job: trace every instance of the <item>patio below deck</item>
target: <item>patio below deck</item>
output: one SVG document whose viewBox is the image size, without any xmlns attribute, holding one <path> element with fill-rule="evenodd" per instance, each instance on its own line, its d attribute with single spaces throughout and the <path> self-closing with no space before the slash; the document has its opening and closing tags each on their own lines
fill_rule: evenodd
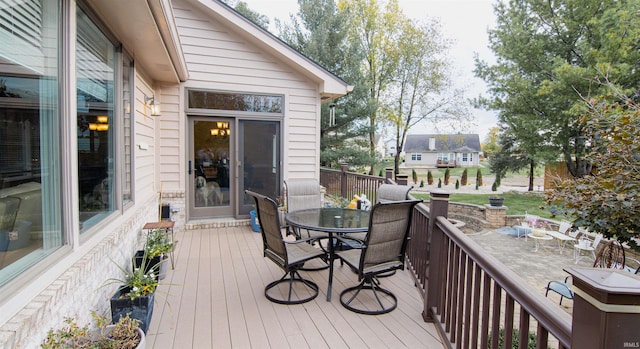
<svg viewBox="0 0 640 349">
<path fill-rule="evenodd" d="M 328 270 L 314 271 L 302 271 L 303 276 L 316 282 L 321 291 L 313 301 L 299 305 L 281 305 L 270 302 L 264 297 L 264 288 L 269 282 L 279 279 L 283 274 L 282 270 L 262 255 L 261 234 L 252 232 L 249 226 L 231 227 L 180 231 L 176 232 L 175 270 L 169 269 L 166 279 L 160 281 L 152 320 L 147 335 L 147 348 L 364 348 L 375 347 L 398 348 L 444 348 L 434 325 L 423 321 L 421 313 L 423 308 L 422 300 L 409 272 L 401 270 L 392 277 L 381 279 L 382 283 L 398 297 L 398 308 L 387 314 L 375 316 L 355 314 L 342 307 L 339 300 L 341 289 L 357 284 L 357 275 L 336 261 L 333 285 L 333 298 L 331 302 L 326 301 Z"/>
</svg>

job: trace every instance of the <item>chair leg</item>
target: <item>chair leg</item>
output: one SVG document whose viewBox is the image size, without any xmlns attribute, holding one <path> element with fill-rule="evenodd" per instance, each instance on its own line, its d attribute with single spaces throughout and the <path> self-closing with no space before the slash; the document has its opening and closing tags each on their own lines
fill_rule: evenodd
<svg viewBox="0 0 640 349">
<path fill-rule="evenodd" d="M 375 315 L 384 314 L 393 311 L 397 306 L 397 298 L 393 293 L 379 286 L 379 281 L 371 276 L 367 276 L 357 285 L 343 290 L 340 295 L 340 303 L 346 308 L 357 313 L 368 315 Z M 355 307 L 352 303 L 363 291 L 368 291 L 369 295 L 363 295 L 361 298 L 369 297 L 367 301 L 362 300 L 358 301 L 364 306 L 360 308 Z M 390 305 L 385 305 L 381 296 L 384 297 Z M 374 308 L 378 310 L 369 310 Z"/>
<path fill-rule="evenodd" d="M 317 284 L 312 281 L 302 278 L 297 269 L 293 269 L 285 273 L 282 278 L 276 281 L 269 283 L 265 288 L 264 294 L 267 299 L 275 303 L 282 304 L 301 304 L 312 300 L 317 297 L 318 293 L 319 293 Z M 275 297 L 270 294 L 271 289 L 283 283 L 288 283 L 287 298 L 285 299 Z M 295 293 L 294 287 L 295 283 L 300 283 L 308 290 L 304 291 L 310 293 L 310 295 L 306 297 L 292 300 L 292 297 Z"/>
</svg>

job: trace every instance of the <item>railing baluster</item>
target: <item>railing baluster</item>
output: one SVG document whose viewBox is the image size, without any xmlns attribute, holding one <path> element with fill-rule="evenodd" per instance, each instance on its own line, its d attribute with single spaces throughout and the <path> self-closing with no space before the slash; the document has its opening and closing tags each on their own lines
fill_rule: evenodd
<svg viewBox="0 0 640 349">
<path fill-rule="evenodd" d="M 485 272 L 482 272 L 483 276 L 482 307 L 482 317 L 480 333 L 480 349 L 486 349 L 488 345 L 489 321 L 490 314 L 491 294 L 491 287 L 492 281 L 489 275 Z"/>
<path fill-rule="evenodd" d="M 505 309 L 504 314 L 505 312 L 504 339 L 504 348 L 512 348 L 513 339 L 513 335 L 514 305 L 514 301 L 512 297 L 507 292 L 505 295 Z"/>
<path fill-rule="evenodd" d="M 494 289 L 493 298 L 492 320 L 491 341 L 491 349 L 498 349 L 498 345 L 500 325 L 501 301 L 501 294 L 502 290 L 499 285 L 496 284 L 494 279 L 494 283 L 493 285 Z"/>
<path fill-rule="evenodd" d="M 466 273 L 466 284 L 464 292 L 465 294 L 464 317 L 463 338 L 462 342 L 464 348 L 469 348 L 470 336 L 470 332 L 472 329 L 471 319 L 472 309 L 472 301 L 474 296 L 473 287 L 474 278 L 473 267 L 473 262 L 469 256 L 465 255 L 467 260 Z"/>
<path fill-rule="evenodd" d="M 462 332 L 464 323 L 464 319 L 465 287 L 465 278 L 467 273 L 466 266 L 467 255 L 460 250 L 460 258 L 458 262 L 459 266 L 458 279 L 458 284 L 456 302 L 457 306 L 456 323 L 456 332 L 457 348 L 462 348 L 463 338 Z"/>
<path fill-rule="evenodd" d="M 471 306 L 473 311 L 470 329 L 471 333 L 470 348 L 477 348 L 478 342 L 479 319 L 481 296 L 481 285 L 482 277 L 481 268 L 479 268 L 477 264 L 473 263 L 474 268 L 474 272 L 473 297 L 473 301 Z"/>
<path fill-rule="evenodd" d="M 521 308 L 520 307 L 519 331 L 519 349 L 528 349 L 529 332 L 530 318 L 530 314 L 526 310 Z"/>
<path fill-rule="evenodd" d="M 548 344 L 547 345 L 548 339 L 548 332 L 539 321 L 538 323 L 536 337 L 537 341 L 536 346 L 537 349 L 546 349 Z M 562 348 L 562 346 L 559 342 L 559 348 Z"/>
</svg>

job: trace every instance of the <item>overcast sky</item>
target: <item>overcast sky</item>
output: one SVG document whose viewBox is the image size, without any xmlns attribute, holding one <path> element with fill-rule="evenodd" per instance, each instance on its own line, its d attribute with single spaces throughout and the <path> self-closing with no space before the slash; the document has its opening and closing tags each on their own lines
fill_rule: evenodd
<svg viewBox="0 0 640 349">
<path fill-rule="evenodd" d="M 483 59 L 493 63 L 493 56 L 488 47 L 487 29 L 494 26 L 495 20 L 492 5 L 496 0 L 399 0 L 399 4 L 406 15 L 417 20 L 426 20 L 434 17 L 440 19 L 443 29 L 443 34 L 454 41 L 454 45 L 450 51 L 450 56 L 454 63 L 456 86 L 466 88 L 466 98 L 474 98 L 481 94 L 485 94 L 486 87 L 483 81 L 474 77 L 473 72 L 474 65 L 473 58 L 475 52 Z M 276 34 L 278 34 L 273 26 L 275 18 L 287 23 L 290 14 L 296 14 L 298 9 L 297 0 L 243 0 L 252 9 L 269 17 L 272 26 L 271 30 Z M 468 133 L 478 133 L 483 142 L 490 127 L 496 126 L 496 118 L 495 113 L 482 110 L 472 109 L 475 120 L 475 126 L 468 129 Z M 416 128 L 409 133 L 427 133 L 432 130 Z"/>
</svg>

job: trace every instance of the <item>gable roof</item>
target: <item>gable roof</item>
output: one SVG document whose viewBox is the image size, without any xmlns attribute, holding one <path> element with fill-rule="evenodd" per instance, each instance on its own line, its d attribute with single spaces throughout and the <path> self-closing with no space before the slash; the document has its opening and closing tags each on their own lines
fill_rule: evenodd
<svg viewBox="0 0 640 349">
<path fill-rule="evenodd" d="M 480 142 L 478 134 L 409 134 L 407 137 L 404 147 L 404 152 L 442 152 L 442 151 L 463 153 L 476 152 L 480 152 L 481 150 Z M 435 138 L 435 149 L 429 149 L 429 144 L 431 138 Z"/>
<path fill-rule="evenodd" d="M 293 48 L 265 29 L 252 22 L 229 6 L 218 0 L 185 0 L 197 8 L 201 8 L 212 18 L 222 24 L 233 28 L 234 33 L 280 60 L 299 73 L 319 84 L 319 91 L 322 101 L 325 102 L 347 94 L 353 90 L 352 86 L 325 68 Z"/>
</svg>

